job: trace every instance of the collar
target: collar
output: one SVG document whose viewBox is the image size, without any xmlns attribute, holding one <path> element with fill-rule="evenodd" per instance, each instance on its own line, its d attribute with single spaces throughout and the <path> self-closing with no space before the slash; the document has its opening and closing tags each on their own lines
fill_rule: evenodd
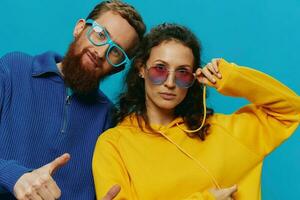
<svg viewBox="0 0 300 200">
<path fill-rule="evenodd" d="M 62 56 L 57 53 L 50 51 L 49 51 L 42 54 L 38 55 L 33 58 L 32 71 L 32 76 L 37 77 L 48 77 L 52 80 L 60 83 L 64 83 L 63 78 L 58 69 L 57 63 L 61 62 L 63 58 Z M 103 92 L 99 89 L 97 91 L 97 101 L 101 103 L 110 103 L 110 101 Z M 68 96 L 73 96 L 74 92 L 71 88 L 67 87 L 66 92 Z"/>
<path fill-rule="evenodd" d="M 184 125 L 184 121 L 182 117 L 178 117 L 176 118 L 168 124 L 166 125 L 161 125 L 151 124 L 151 127 L 156 131 L 164 131 L 173 127 L 181 125 Z M 138 127 L 139 127 L 138 122 L 137 116 L 134 114 L 130 114 L 132 115 L 127 116 L 119 125 L 125 126 Z M 141 124 L 145 132 L 147 132 L 151 133 L 153 131 L 148 130 L 146 127 L 144 120 L 141 117 Z"/>
<path fill-rule="evenodd" d="M 61 75 L 57 67 L 57 63 L 61 62 L 63 58 L 62 56 L 54 52 L 49 51 L 39 55 L 35 56 L 33 60 L 32 69 L 32 76 L 38 77 L 47 74 L 53 74 L 53 73 L 59 76 L 61 76 Z"/>
<path fill-rule="evenodd" d="M 70 87 L 67 87 L 67 96 L 71 96 L 75 93 L 74 92 Z"/>
</svg>

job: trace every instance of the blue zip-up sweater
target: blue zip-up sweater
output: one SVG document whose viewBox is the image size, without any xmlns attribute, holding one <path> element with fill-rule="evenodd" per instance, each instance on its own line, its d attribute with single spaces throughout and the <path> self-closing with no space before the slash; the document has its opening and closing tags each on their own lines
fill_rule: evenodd
<svg viewBox="0 0 300 200">
<path fill-rule="evenodd" d="M 89 102 L 83 101 L 74 94 L 70 96 L 55 63 L 62 61 L 62 57 L 53 52 L 49 52 L 33 57 L 23 53 L 15 52 L 6 55 L 0 59 L 0 112 L 1 116 L 0 121 L 0 186 L 7 192 L 12 193 L 16 181 L 25 173 L 42 166 L 50 162 L 57 157 L 66 152 L 71 155 L 70 161 L 56 172 L 53 177 L 56 182 L 62 191 L 62 195 L 60 199 L 73 200 L 79 199 L 84 200 L 95 199 L 95 194 L 91 168 L 92 158 L 95 143 L 100 133 L 109 128 L 109 115 L 112 104 L 104 94 L 100 90 L 95 102 Z M 10 199 L 8 194 L 1 193 L 0 199 Z"/>
</svg>

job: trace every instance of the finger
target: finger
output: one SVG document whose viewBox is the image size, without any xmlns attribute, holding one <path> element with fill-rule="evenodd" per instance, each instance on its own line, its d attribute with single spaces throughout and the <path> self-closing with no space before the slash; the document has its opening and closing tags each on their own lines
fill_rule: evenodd
<svg viewBox="0 0 300 200">
<path fill-rule="evenodd" d="M 43 200 L 55 200 L 54 196 L 52 194 L 49 190 L 47 186 L 45 185 L 43 185 L 43 186 L 37 189 L 37 193 L 41 196 Z"/>
<path fill-rule="evenodd" d="M 212 86 L 212 84 L 207 78 L 203 77 L 198 77 L 197 79 L 199 83 L 210 86 Z"/>
<path fill-rule="evenodd" d="M 232 187 L 226 188 L 223 190 L 226 192 L 227 196 L 230 196 L 237 191 L 237 185 L 233 185 Z"/>
<path fill-rule="evenodd" d="M 28 199 L 33 200 L 44 200 L 35 192 L 33 192 Z"/>
<path fill-rule="evenodd" d="M 212 60 L 212 61 L 208 66 L 209 69 L 217 78 L 221 79 L 222 77 L 220 72 L 219 71 L 218 67 L 217 60 Z"/>
<path fill-rule="evenodd" d="M 25 189 L 24 185 L 17 182 L 17 183 L 14 187 L 14 191 L 13 193 L 17 200 L 18 199 L 24 199 L 25 193 Z"/>
<path fill-rule="evenodd" d="M 17 181 L 14 187 L 14 193 L 13 191 L 14 196 L 18 199 L 29 199 L 30 196 L 32 192 L 32 183 L 29 181 L 32 179 L 30 179 L 33 175 L 33 180 L 35 176 L 34 173 L 30 172 L 32 173 L 26 173 L 21 176 Z"/>
<path fill-rule="evenodd" d="M 46 187 L 47 185 L 48 189 L 55 199 L 58 199 L 61 195 L 61 191 L 60 189 L 54 180 L 51 178 L 51 180 L 47 183 Z"/>
<path fill-rule="evenodd" d="M 27 189 L 26 187 L 25 193 L 19 198 L 17 199 L 21 199 L 24 200 L 22 199 L 35 200 L 40 200 L 38 199 L 42 197 L 39 197 L 39 196 L 36 192 L 33 187 L 28 187 Z"/>
<path fill-rule="evenodd" d="M 26 190 L 24 189 L 17 189 L 14 193 L 15 198 L 19 200 L 19 199 L 24 200 L 29 200 L 30 198 L 29 199 L 30 195 L 27 193 L 26 195 Z"/>
<path fill-rule="evenodd" d="M 216 65 L 213 63 L 209 63 L 207 66 L 207 67 L 212 74 L 219 78 L 218 72 L 217 72 L 215 68 L 218 68 L 214 66 Z"/>
<path fill-rule="evenodd" d="M 66 164 L 67 164 L 67 163 L 70 159 L 70 155 L 67 153 L 65 153 L 48 164 L 46 166 L 50 169 L 48 169 L 50 174 L 52 175 L 55 171 Z"/>
<path fill-rule="evenodd" d="M 212 59 L 212 64 L 214 69 L 216 73 L 216 75 L 218 78 L 222 78 L 222 76 L 219 70 L 219 63 L 220 59 L 218 58 L 214 58 L 216 59 Z"/>
<path fill-rule="evenodd" d="M 218 69 L 218 60 L 214 58 L 214 59 L 211 60 L 211 62 L 216 72 L 220 71 Z"/>
<path fill-rule="evenodd" d="M 218 66 L 219 64 L 222 59 L 223 58 L 214 58 L 217 60 Z"/>
<path fill-rule="evenodd" d="M 209 67 L 205 67 L 205 69 L 204 67 L 202 71 L 204 75 L 210 82 L 215 83 L 216 83 L 216 79 L 214 78 L 212 74 L 208 68 Z"/>
<path fill-rule="evenodd" d="M 204 70 L 200 68 L 198 69 L 197 69 L 196 73 L 196 77 L 198 81 L 200 84 L 211 85 L 209 80 L 205 77 L 203 72 L 201 71 Z"/>
<path fill-rule="evenodd" d="M 31 200 L 31 198 L 26 196 L 25 196 L 21 198 L 16 198 L 19 200 L 19 199 L 24 200 Z"/>
<path fill-rule="evenodd" d="M 199 69 L 198 67 L 195 73 L 196 76 L 200 76 L 202 72 L 201 70 L 203 69 L 199 67 Z"/>
<path fill-rule="evenodd" d="M 111 200 L 115 198 L 118 194 L 120 192 L 121 188 L 119 185 L 116 185 L 112 186 L 103 198 L 102 200 Z"/>
</svg>

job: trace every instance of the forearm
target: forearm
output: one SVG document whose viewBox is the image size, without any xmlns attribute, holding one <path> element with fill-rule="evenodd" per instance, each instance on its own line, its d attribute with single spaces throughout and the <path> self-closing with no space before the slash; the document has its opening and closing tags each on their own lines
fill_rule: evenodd
<svg viewBox="0 0 300 200">
<path fill-rule="evenodd" d="M 114 147 L 115 142 L 105 139 L 98 139 L 95 149 L 93 159 L 92 167 L 94 180 L 97 199 L 101 199 L 102 197 L 106 195 L 107 191 L 113 186 L 117 184 L 121 187 L 121 191 L 118 194 L 114 199 L 134 199 L 131 188 L 131 186 L 125 165 L 124 164 L 115 145 Z"/>
<path fill-rule="evenodd" d="M 245 98 L 257 106 L 262 108 L 267 114 L 273 116 L 279 120 L 286 121 L 300 122 L 300 97 L 287 87 L 278 81 L 271 77 L 261 72 L 245 67 L 241 67 L 234 64 L 227 63 L 225 60 L 221 60 L 219 66 L 223 78 L 215 84 L 216 89 L 221 93 L 225 95 Z"/>
</svg>

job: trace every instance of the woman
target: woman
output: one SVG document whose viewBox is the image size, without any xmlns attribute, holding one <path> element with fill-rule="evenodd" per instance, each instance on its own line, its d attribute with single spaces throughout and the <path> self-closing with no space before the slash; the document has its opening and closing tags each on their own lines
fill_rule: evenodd
<svg viewBox="0 0 300 200">
<path fill-rule="evenodd" d="M 98 198 L 104 195 L 109 188 L 117 183 L 122 189 L 115 199 L 226 199 L 236 199 L 251 200 L 260 199 L 260 178 L 263 159 L 276 147 L 291 135 L 298 125 L 300 120 L 300 98 L 285 86 L 267 75 L 249 68 L 237 66 L 222 59 L 214 59 L 202 69 L 198 67 L 200 63 L 200 46 L 195 36 L 186 28 L 175 24 L 162 24 L 151 30 L 142 42 L 126 80 L 127 90 L 120 96 L 119 109 L 115 118 L 118 125 L 101 135 L 97 143 L 93 160 L 93 171 Z M 205 92 L 203 84 L 216 88 L 221 94 L 238 97 L 244 97 L 252 103 L 230 115 L 214 114 L 212 109 L 206 109 L 205 102 Z"/>
</svg>

